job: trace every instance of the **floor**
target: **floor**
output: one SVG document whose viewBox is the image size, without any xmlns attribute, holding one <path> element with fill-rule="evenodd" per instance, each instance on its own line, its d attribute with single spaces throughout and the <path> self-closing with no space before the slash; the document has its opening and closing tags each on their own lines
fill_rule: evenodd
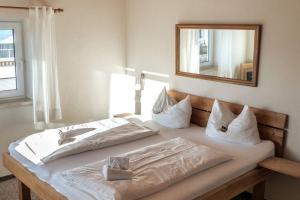
<svg viewBox="0 0 300 200">
<path fill-rule="evenodd" d="M 0 182 L 0 200 L 18 200 L 18 196 L 17 183 L 16 179 L 11 179 L 6 181 Z M 39 200 L 33 193 L 32 195 L 32 200 Z"/>
<path fill-rule="evenodd" d="M 0 200 L 18 200 L 18 196 L 17 185 L 16 179 L 11 179 L 9 180 L 0 182 Z M 251 195 L 248 193 L 244 193 L 233 199 L 231 200 L 251 200 Z M 39 200 L 33 193 L 32 195 L 32 200 Z"/>
</svg>

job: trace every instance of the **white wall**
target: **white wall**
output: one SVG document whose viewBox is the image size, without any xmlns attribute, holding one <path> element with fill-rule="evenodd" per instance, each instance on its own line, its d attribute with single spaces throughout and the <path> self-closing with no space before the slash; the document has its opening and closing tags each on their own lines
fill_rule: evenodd
<svg viewBox="0 0 300 200">
<path fill-rule="evenodd" d="M 55 7 L 61 7 L 65 9 L 64 13 L 58 15 L 57 22 L 57 35 L 59 66 L 59 78 L 63 112 L 66 121 L 77 122 L 102 118 L 108 116 L 110 77 L 111 72 L 116 72 L 121 71 L 125 64 L 125 2 L 122 0 L 87 0 L 83 1 L 65 0 L 56 0 L 51 4 Z"/>
<path fill-rule="evenodd" d="M 300 136 L 300 105 L 299 80 L 300 68 L 299 64 L 300 44 L 300 29 L 299 25 L 300 17 L 300 1 L 296 0 L 226 0 L 127 0 L 127 67 L 168 74 L 171 76 L 170 81 L 172 87 L 178 90 L 198 95 L 206 96 L 272 110 L 290 114 L 289 129 L 286 150 L 286 157 L 300 161 L 300 150 L 299 146 Z M 262 48 L 258 87 L 255 88 L 175 76 L 175 23 L 256 23 L 263 24 Z M 284 199 L 294 200 L 299 199 L 300 194 L 299 187 L 300 182 L 283 176 L 273 176 L 268 183 L 267 191 L 269 200 Z"/>
<path fill-rule="evenodd" d="M 169 81 L 173 88 L 195 94 L 223 99 L 229 101 L 249 104 L 254 106 L 290 114 L 290 124 L 286 152 L 286 156 L 293 159 L 300 160 L 300 151 L 298 143 L 300 136 L 298 132 L 300 128 L 300 99 L 298 77 L 300 73 L 298 57 L 300 50 L 300 29 L 298 25 L 300 20 L 300 2 L 296 0 L 251 0 L 151 0 L 127 0 L 126 6 L 124 0 L 47 0 L 0 0 L 0 5 L 26 5 L 30 3 L 46 4 L 64 8 L 65 12 L 59 15 L 57 21 L 57 29 L 59 60 L 59 78 L 64 118 L 65 122 L 76 122 L 87 121 L 106 117 L 108 113 L 110 78 L 111 72 L 120 71 L 120 67 L 124 66 L 127 58 L 127 68 L 128 67 L 171 75 Z M 175 76 L 175 24 L 184 22 L 195 23 L 260 23 L 264 26 L 262 42 L 261 64 L 259 78 L 259 87 L 255 88 L 234 85 L 179 77 Z M 0 109 L 0 153 L 6 150 L 8 143 L 18 138 L 32 132 L 32 110 L 31 106 Z M 268 200 L 282 199 L 296 200 L 300 194 L 298 189 L 299 181 L 280 176 L 273 176 L 268 183 Z M 23 11 L 1 10 L 0 16 L 14 15 L 23 16 Z M 0 165 L 0 176 L 7 174 Z M 125 5 L 128 13 L 125 15 Z M 127 42 L 127 57 L 125 52 Z"/>
<path fill-rule="evenodd" d="M 34 1 L 20 0 L 0 0 L 0 5 L 16 5 L 20 6 L 33 5 L 47 5 L 64 8 L 65 12 L 57 15 L 57 31 L 58 65 L 60 89 L 63 113 L 63 122 L 68 123 L 72 123 L 89 121 L 104 118 L 108 115 L 109 110 L 110 82 L 111 73 L 121 71 L 120 67 L 123 67 L 125 63 L 125 5 L 123 0 L 87 0 L 83 1 L 65 0 Z M 7 151 L 7 147 L 9 143 L 17 139 L 33 132 L 32 106 L 23 106 L 10 108 L 0 109 L 0 153 Z M 16 19 L 22 19 L 27 16 L 27 12 L 19 10 L 1 10 L 0 15 L 0 20 L 10 16 Z M 0 163 L 0 177 L 9 174 Z"/>
</svg>

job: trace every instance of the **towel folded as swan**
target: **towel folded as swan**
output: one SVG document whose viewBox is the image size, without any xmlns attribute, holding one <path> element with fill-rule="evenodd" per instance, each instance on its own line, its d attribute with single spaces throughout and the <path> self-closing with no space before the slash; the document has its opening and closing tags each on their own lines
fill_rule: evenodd
<svg viewBox="0 0 300 200">
<path fill-rule="evenodd" d="M 104 165 L 102 169 L 102 174 L 105 178 L 105 180 L 109 181 L 124 180 L 128 180 L 132 179 L 133 173 L 131 170 L 126 170 L 110 168 L 109 166 L 105 165 Z"/>
<path fill-rule="evenodd" d="M 88 132 L 96 130 L 96 128 L 79 128 L 79 129 L 64 131 L 60 129 L 58 129 L 59 135 L 60 139 L 59 137 L 58 144 L 61 145 L 62 145 L 66 143 L 73 142 L 75 139 L 76 141 L 76 136 L 78 136 Z"/>
<path fill-rule="evenodd" d="M 132 178 L 133 174 L 134 173 L 130 170 L 129 169 L 129 157 L 108 157 L 107 162 L 107 164 L 102 167 L 102 175 L 106 178 L 104 179 L 108 181 L 123 180 L 129 180 Z"/>
<path fill-rule="evenodd" d="M 107 162 L 107 166 L 114 169 L 127 170 L 129 169 L 129 157 L 110 157 L 112 156 L 108 157 Z"/>
</svg>

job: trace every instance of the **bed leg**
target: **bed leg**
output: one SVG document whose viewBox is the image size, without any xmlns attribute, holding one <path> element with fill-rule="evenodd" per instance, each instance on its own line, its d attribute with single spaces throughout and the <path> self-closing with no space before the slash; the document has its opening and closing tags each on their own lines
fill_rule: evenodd
<svg viewBox="0 0 300 200">
<path fill-rule="evenodd" d="M 263 181 L 254 186 L 253 191 L 253 195 L 252 200 L 264 200 L 265 187 L 266 181 Z"/>
<path fill-rule="evenodd" d="M 23 183 L 19 180 L 18 179 L 18 184 L 19 196 L 19 200 L 31 200 L 31 198 L 30 189 Z"/>
</svg>

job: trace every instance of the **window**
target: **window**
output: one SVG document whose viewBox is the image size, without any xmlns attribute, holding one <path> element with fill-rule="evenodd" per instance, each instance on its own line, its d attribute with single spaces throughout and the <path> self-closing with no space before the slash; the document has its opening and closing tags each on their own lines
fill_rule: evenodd
<svg viewBox="0 0 300 200">
<path fill-rule="evenodd" d="M 212 64 L 212 31 L 207 29 L 202 29 L 201 28 L 199 36 L 200 35 L 199 41 L 200 43 L 200 64 L 201 66 L 210 65 Z"/>
<path fill-rule="evenodd" d="M 24 97 L 25 93 L 24 92 L 24 84 L 23 67 L 23 63 L 22 56 L 23 58 L 22 45 L 22 39 L 21 24 L 17 22 L 0 22 L 0 99 L 8 99 L 15 98 Z"/>
</svg>

